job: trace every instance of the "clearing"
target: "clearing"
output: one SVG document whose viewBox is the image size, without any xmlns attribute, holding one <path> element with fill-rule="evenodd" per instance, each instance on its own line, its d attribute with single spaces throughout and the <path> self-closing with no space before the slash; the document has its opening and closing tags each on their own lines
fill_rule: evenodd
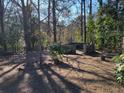
<svg viewBox="0 0 124 93">
<path fill-rule="evenodd" d="M 55 65 L 52 60 L 48 54 L 48 51 L 47 51 L 42 52 L 41 64 L 39 61 L 41 60 L 36 60 L 40 58 L 39 53 L 40 52 L 33 52 L 29 53 L 27 57 L 29 56 L 27 64 L 25 61 L 25 55 L 17 55 L 4 59 L 6 58 L 1 58 L 0 61 L 0 93 L 124 93 L 124 88 L 115 81 L 114 76 L 114 72 L 115 64 L 110 61 L 111 62 L 100 61 L 100 57 L 96 56 L 96 57 L 85 55 L 67 55 L 66 54 L 61 63 Z M 32 64 L 28 65 L 29 61 Z"/>
</svg>

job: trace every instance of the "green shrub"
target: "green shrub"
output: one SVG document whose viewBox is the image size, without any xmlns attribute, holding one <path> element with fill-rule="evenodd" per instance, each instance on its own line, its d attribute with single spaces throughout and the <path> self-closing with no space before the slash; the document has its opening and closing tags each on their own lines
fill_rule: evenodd
<svg viewBox="0 0 124 93">
<path fill-rule="evenodd" d="M 63 45 L 56 43 L 54 44 L 50 46 L 49 45 L 50 54 L 53 59 L 53 60 L 57 60 L 62 59 L 64 53 L 65 54 L 72 54 L 76 52 L 76 47 L 73 45 Z"/>
<path fill-rule="evenodd" d="M 62 45 L 61 48 L 63 52 L 63 54 L 74 54 L 76 51 L 76 46 L 74 45 L 70 45 L 66 44 L 68 45 Z"/>
<path fill-rule="evenodd" d="M 113 58 L 112 60 L 117 63 L 124 63 L 124 54 L 119 55 L 114 57 Z"/>
<path fill-rule="evenodd" d="M 63 50 L 61 47 L 61 45 L 57 43 L 54 44 L 49 47 L 51 57 L 55 60 L 61 58 L 62 58 Z"/>
<path fill-rule="evenodd" d="M 116 65 L 115 72 L 115 77 L 118 82 L 123 85 L 124 85 L 124 54 L 120 54 L 122 55 L 116 56 L 113 58 L 113 61 L 117 63 Z"/>
</svg>

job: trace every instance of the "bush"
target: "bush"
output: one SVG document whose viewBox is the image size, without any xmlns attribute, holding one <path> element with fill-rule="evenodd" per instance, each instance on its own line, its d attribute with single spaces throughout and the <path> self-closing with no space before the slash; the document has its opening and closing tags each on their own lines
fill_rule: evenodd
<svg viewBox="0 0 124 93">
<path fill-rule="evenodd" d="M 116 79 L 120 84 L 124 85 L 124 54 L 120 54 L 122 55 L 116 56 L 113 58 L 113 61 L 117 63 L 116 66 L 115 71 L 115 75 Z"/>
<path fill-rule="evenodd" d="M 76 47 L 74 45 L 70 45 L 66 44 L 68 45 L 63 45 L 56 43 L 52 45 L 49 47 L 51 57 L 52 57 L 55 62 L 57 60 L 58 62 L 61 58 L 62 60 L 63 54 L 72 54 L 76 53 Z"/>
<path fill-rule="evenodd" d="M 65 54 L 75 54 L 76 52 L 76 46 L 72 44 L 73 45 L 69 44 L 65 44 L 67 45 L 61 45 L 62 53 Z"/>
<path fill-rule="evenodd" d="M 52 56 L 53 60 L 57 60 L 62 57 L 63 51 L 63 49 L 62 49 L 60 44 L 54 43 L 56 44 L 54 44 L 49 47 L 51 58 Z"/>
</svg>

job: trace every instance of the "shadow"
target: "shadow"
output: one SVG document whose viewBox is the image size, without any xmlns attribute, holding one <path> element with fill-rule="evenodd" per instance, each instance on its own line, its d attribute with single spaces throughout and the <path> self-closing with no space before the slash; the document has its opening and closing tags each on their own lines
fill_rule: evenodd
<svg viewBox="0 0 124 93">
<path fill-rule="evenodd" d="M 92 52 L 87 54 L 86 55 L 94 57 L 100 57 L 101 54 L 95 51 L 96 52 Z"/>
<path fill-rule="evenodd" d="M 1 58 L 0 66 L 4 66 L 17 64 L 24 63 L 25 57 L 24 53 L 22 56 L 22 54 L 18 54 L 16 55 L 12 55 L 9 59 L 5 58 L 7 57 Z M 8 62 L 3 62 L 6 61 Z"/>
<path fill-rule="evenodd" d="M 14 75 L 10 77 L 5 81 L 2 83 L 0 83 L 0 93 L 54 93 L 51 90 L 50 86 L 49 85 L 45 79 L 43 78 L 46 77 L 42 74 L 38 74 L 37 69 L 34 64 L 40 65 L 38 64 L 40 63 L 36 63 L 33 59 L 32 61 L 32 57 L 34 59 L 36 58 L 37 59 L 36 55 L 35 54 L 29 55 L 27 53 L 28 59 L 25 60 L 27 61 L 27 60 L 29 61 L 30 59 L 30 62 L 25 62 L 27 63 L 24 65 L 24 69 L 21 71 L 20 71 Z M 13 69 L 15 68 L 14 66 Z"/>
<path fill-rule="evenodd" d="M 5 79 L 5 81 L 1 84 L 0 82 L 0 91 L 2 91 L 2 93 L 18 93 L 19 92 L 19 88 L 18 87 L 21 81 L 23 81 L 24 77 L 24 73 L 19 73 L 17 74 L 12 76 L 7 79 Z"/>
<path fill-rule="evenodd" d="M 5 63 L 1 63 L 0 66 L 12 65 L 16 63 L 7 62 Z"/>
<path fill-rule="evenodd" d="M 10 65 L 22 64 L 24 63 L 24 61 L 16 63 L 16 62 L 11 61 L 9 62 L 1 63 L 0 66 L 10 66 L 8 65 L 12 66 Z"/>
<path fill-rule="evenodd" d="M 107 57 L 103 60 L 101 57 L 101 61 L 112 63 L 113 63 L 112 60 L 112 58 L 107 58 Z"/>
<path fill-rule="evenodd" d="M 29 74 L 30 78 L 28 82 L 29 82 L 30 87 L 32 90 L 32 92 L 30 93 L 51 93 L 51 88 L 48 84 L 46 80 L 44 78 L 46 77 L 42 74 L 43 75 L 40 75 L 36 72 L 37 68 L 35 68 L 33 64 L 31 65 L 32 64 L 28 65 L 30 64 L 26 65 L 27 66 L 26 69 L 25 73 Z"/>
<path fill-rule="evenodd" d="M 68 64 L 63 62 L 62 64 L 67 66 L 65 67 L 68 68 L 66 67 L 73 69 L 75 71 L 77 71 L 81 73 L 86 73 L 99 77 L 107 80 L 115 82 L 113 81 L 115 80 L 110 78 L 97 74 L 97 73 L 92 71 L 88 71 L 78 68 L 76 68 Z M 65 68 L 61 65 L 61 67 L 59 64 L 58 67 L 63 68 Z"/>
<path fill-rule="evenodd" d="M 82 62 L 77 60 L 78 58 L 77 56 L 76 58 L 66 57 L 65 55 L 66 60 L 68 58 L 68 59 L 73 61 L 73 63 L 75 63 L 85 65 L 91 66 L 103 71 L 108 75 L 112 76 L 113 78 L 114 76 L 114 74 L 108 71 L 107 72 L 107 68 L 106 70 L 100 67 L 93 64 L 89 64 L 88 62 L 86 63 L 87 62 Z M 67 66 L 65 67 L 70 67 L 68 66 L 67 65 L 69 64 L 67 64 L 63 62 L 60 63 L 64 64 L 60 66 L 59 67 L 66 69 L 66 68 L 64 68 L 64 65 L 65 65 Z M 82 60 L 83 60 L 83 59 L 82 58 Z M 67 60 L 67 62 L 68 62 L 68 61 Z"/>
<path fill-rule="evenodd" d="M 21 64 L 17 64 L 10 69 L 5 72 L 4 71 L 1 75 L 0 73 L 0 78 L 10 72 L 17 68 L 19 65 L 21 65 Z"/>
<path fill-rule="evenodd" d="M 77 56 L 76 54 L 76 57 L 71 56 L 73 57 L 69 56 L 65 55 L 67 56 L 64 56 L 64 57 L 68 63 L 68 59 L 72 60 L 73 61 L 77 61 L 79 59 L 83 60 L 84 59 L 90 59 L 94 61 L 97 61 L 98 63 L 98 60 L 96 60 L 91 57 L 87 57 L 80 55 Z"/>
<path fill-rule="evenodd" d="M 76 68 L 72 66 L 67 64 L 60 61 L 60 63 L 56 65 L 54 64 L 48 64 L 42 63 L 45 61 L 45 57 L 43 58 L 41 63 L 39 59 L 39 54 L 36 52 L 30 52 L 30 53 L 26 55 L 26 58 L 24 68 L 21 72 L 19 71 L 14 77 L 14 75 L 9 78 L 2 83 L 2 85 L 0 82 L 0 93 L 2 90 L 2 93 L 93 93 L 93 92 L 82 87 L 81 87 L 67 79 L 67 78 L 61 75 L 53 69 L 52 70 L 52 66 L 58 66 L 60 68 L 68 69 L 70 68 L 75 71 L 79 71 L 78 72 L 91 74 L 95 76 L 101 77 L 103 80 L 103 81 L 101 80 L 97 81 L 88 79 L 83 79 L 75 78 L 78 79 L 82 82 L 89 82 L 93 83 L 98 82 L 104 82 L 104 78 L 106 80 L 108 80 L 113 81 L 108 78 L 98 74 L 95 72 L 88 71 L 80 69 L 81 68 Z M 13 67 L 11 70 L 16 68 L 17 67 Z M 18 66 L 19 64 L 15 65 Z M 5 73 L 9 73 L 9 71 L 8 72 Z"/>
<path fill-rule="evenodd" d="M 49 67 L 56 66 L 60 67 L 61 68 L 67 69 L 70 68 L 70 65 L 66 64 L 63 62 L 59 60 L 57 61 L 59 62 L 54 62 L 54 64 L 50 65 L 49 63 L 48 65 Z"/>
<path fill-rule="evenodd" d="M 50 82 L 50 83 L 53 88 L 55 92 L 56 93 L 80 93 L 84 92 L 89 93 L 94 93 L 86 89 L 84 89 L 73 83 L 68 80 L 67 79 L 56 72 L 49 66 L 46 64 L 45 64 L 41 66 L 41 71 L 42 69 L 44 73 L 47 77 Z M 57 84 L 55 80 L 56 80 L 57 77 L 58 78 L 59 79 L 61 83 L 59 84 Z M 56 77 L 53 80 L 52 76 Z M 62 88 L 63 85 L 61 84 L 64 84 L 64 88 Z"/>
<path fill-rule="evenodd" d="M 38 74 L 38 71 L 37 73 L 39 65 L 41 65 L 41 62 L 39 62 L 43 59 L 40 60 L 41 56 L 42 57 L 39 53 L 40 52 L 36 52 L 32 51 L 34 52 L 29 52 L 26 56 L 26 63 L 24 72 L 30 76 L 28 82 L 30 89 L 31 87 L 31 92 L 25 92 L 28 93 L 52 93 L 51 88 L 52 87 L 48 85 L 50 84 L 48 84 L 46 78 L 45 80 L 45 75 L 41 74 Z M 42 71 L 41 72 L 42 74 Z"/>
<path fill-rule="evenodd" d="M 9 59 L 5 59 L 10 61 L 7 62 L 5 63 L 0 62 L 2 63 L 0 65 L 3 69 L 1 74 L 0 75 L 0 93 L 18 93 L 18 91 L 19 91 L 17 87 L 18 87 L 19 83 L 23 80 L 24 73 L 20 72 L 18 72 L 18 67 L 24 63 L 25 62 L 16 63 Z M 11 68 L 6 71 L 4 71 L 4 68 L 6 68 L 9 67 Z M 10 73 L 13 71 L 15 70 L 17 71 L 12 74 Z M 8 66 L 6 67 L 2 67 L 3 66 Z M 7 77 L 6 74 L 9 74 Z M 4 58 L 6 58 L 5 55 Z"/>
<path fill-rule="evenodd" d="M 50 85 L 52 87 L 53 93 L 65 93 L 64 89 L 61 88 L 59 84 L 57 84 L 57 83 L 52 77 L 53 74 L 49 73 L 49 72 L 48 68 L 47 70 L 48 66 L 44 64 L 45 65 L 40 66 L 41 68 L 41 69 L 47 78 Z"/>
<path fill-rule="evenodd" d="M 1 56 L 0 59 L 0 63 L 4 61 L 4 60 Z"/>
<path fill-rule="evenodd" d="M 113 83 L 109 81 L 102 79 L 101 80 L 99 79 L 95 80 L 97 79 L 93 79 L 81 78 L 77 78 L 71 77 L 71 79 L 77 80 L 83 83 L 98 83 L 102 84 L 107 83 L 108 85 L 112 85 Z"/>
</svg>

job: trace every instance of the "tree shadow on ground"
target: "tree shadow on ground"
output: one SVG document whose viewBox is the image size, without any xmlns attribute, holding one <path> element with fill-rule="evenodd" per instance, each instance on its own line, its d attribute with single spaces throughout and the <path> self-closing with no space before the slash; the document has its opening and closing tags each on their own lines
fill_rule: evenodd
<svg viewBox="0 0 124 93">
<path fill-rule="evenodd" d="M 114 84 L 112 83 L 111 82 L 104 79 L 91 79 L 83 78 L 79 78 L 75 77 L 77 78 L 73 77 L 69 77 L 72 79 L 77 80 L 83 83 L 98 84 L 105 84 L 105 83 L 109 85 L 110 85 Z"/>
<path fill-rule="evenodd" d="M 45 76 L 42 74 L 38 74 L 36 70 L 38 69 L 34 66 L 34 63 L 31 64 L 27 64 L 26 67 L 27 65 L 25 72 L 27 75 L 28 73 L 30 77 L 28 81 L 30 86 L 29 86 L 32 90 L 31 89 L 31 93 L 52 93 L 51 88 L 48 84 L 46 78 L 45 80 Z"/>
<path fill-rule="evenodd" d="M 80 65 L 85 65 L 89 66 L 94 67 L 105 72 L 106 74 L 111 76 L 114 77 L 114 74 L 108 71 L 111 71 L 106 69 L 105 69 L 98 66 L 94 64 L 86 62 L 83 62 L 77 59 L 80 57 L 73 58 L 69 57 L 66 57 L 66 59 L 71 60 L 72 65 L 73 63 L 77 63 L 78 65 L 82 64 Z M 70 61 L 67 61 L 66 63 L 62 62 L 60 63 L 63 65 L 57 65 L 65 69 L 69 67 L 71 65 L 68 64 L 66 64 Z M 101 64 L 99 61 L 98 64 Z M 80 59 L 83 60 L 83 58 Z M 73 66 L 71 66 L 71 67 L 72 67 Z"/>
<path fill-rule="evenodd" d="M 37 53 L 30 53 L 30 54 L 26 56 L 26 62 L 24 66 L 24 68 L 20 73 L 20 71 L 14 76 L 12 76 L 2 83 L 0 83 L 0 93 L 93 93 L 92 91 L 88 90 L 77 85 L 72 82 L 63 76 L 62 75 L 51 68 L 52 66 L 48 64 L 41 64 L 43 63 L 45 59 L 43 57 L 42 60 L 43 61 L 40 65 L 39 62 Z M 78 68 L 76 68 L 65 63 L 64 62 L 62 66 L 61 63 L 59 67 L 64 68 L 71 68 L 72 70 L 77 71 L 82 73 L 86 73 L 98 76 L 99 77 L 109 80 L 109 79 L 103 76 L 96 74 L 98 73 L 83 70 Z M 90 81 L 93 82 L 93 80 Z M 86 81 L 88 81 L 87 79 Z"/>
<path fill-rule="evenodd" d="M 84 89 L 75 84 L 68 80 L 64 77 L 62 76 L 58 73 L 53 70 L 49 65 L 46 64 L 42 65 L 41 64 L 41 69 L 47 77 L 54 91 L 54 93 L 94 93 L 86 89 Z M 56 83 L 57 77 L 59 82 L 59 84 L 57 81 Z M 53 78 L 54 76 L 54 80 Z"/>
<path fill-rule="evenodd" d="M 18 89 L 18 87 L 20 83 L 24 78 L 24 73 L 20 72 L 22 73 L 19 72 L 19 73 L 10 77 L 4 81 L 5 82 L 0 83 L 0 90 L 1 92 L 0 93 L 20 93 Z"/>
<path fill-rule="evenodd" d="M 0 66 L 5 66 L 17 64 L 22 63 L 24 63 L 25 57 L 25 55 L 20 54 L 22 55 L 17 54 L 19 55 L 12 55 L 8 60 L 6 57 L 2 58 L 0 58 L 1 62 L 0 60 Z"/>
<path fill-rule="evenodd" d="M 20 65 L 24 64 L 24 60 L 21 60 L 17 62 L 15 59 L 11 58 L 11 60 L 8 60 L 8 61 L 6 60 L 6 62 L 2 62 L 0 63 L 0 69 L 1 69 L 0 79 L 1 77 L 5 76 L 7 74 L 18 68 Z M 7 68 L 8 70 L 6 70 L 4 71 L 4 69 L 6 69 Z M 19 60 L 19 57 L 18 57 Z M 21 59 L 21 58 L 20 58 Z M 15 61 L 14 60 L 15 60 Z M 16 62 L 15 61 L 16 61 Z M 9 68 L 9 69 L 8 68 Z"/>
<path fill-rule="evenodd" d="M 6 71 L 1 74 L 0 73 L 0 78 L 5 75 L 9 73 L 19 66 L 21 64 L 17 64 L 11 68 L 10 69 Z"/>
<path fill-rule="evenodd" d="M 74 67 L 73 66 L 63 62 L 60 63 L 62 64 L 56 65 L 60 68 L 67 69 L 71 68 L 73 71 L 77 71 L 77 72 L 90 74 L 98 77 L 106 80 L 114 82 L 115 80 L 104 76 L 97 73 L 93 71 L 89 71 L 82 69 Z"/>
<path fill-rule="evenodd" d="M 34 63 L 35 62 L 29 63 L 31 62 L 27 62 L 25 65 L 24 69 L 20 72 L 14 76 L 11 77 L 7 80 L 2 83 L 0 83 L 0 93 L 52 93 L 49 87 L 48 86 L 48 85 L 44 80 L 42 75 L 38 75 L 38 73 L 36 71 L 37 68 L 35 68 Z"/>
</svg>

